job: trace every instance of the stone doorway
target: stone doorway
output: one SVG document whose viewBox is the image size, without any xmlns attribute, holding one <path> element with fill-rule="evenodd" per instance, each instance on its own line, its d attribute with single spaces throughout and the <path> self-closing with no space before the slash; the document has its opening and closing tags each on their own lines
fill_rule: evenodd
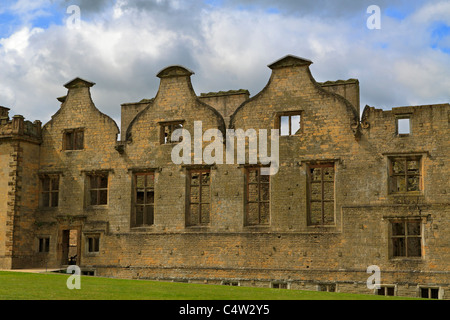
<svg viewBox="0 0 450 320">
<path fill-rule="evenodd" d="M 59 245 L 60 249 L 61 265 L 80 265 L 81 247 L 81 232 L 80 228 L 74 227 L 76 228 L 65 228 L 61 229 L 60 234 L 60 243 Z"/>
</svg>

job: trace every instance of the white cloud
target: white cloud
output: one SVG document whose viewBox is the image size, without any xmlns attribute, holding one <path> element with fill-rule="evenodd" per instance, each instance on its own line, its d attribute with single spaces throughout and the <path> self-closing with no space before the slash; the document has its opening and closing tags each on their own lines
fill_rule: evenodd
<svg viewBox="0 0 450 320">
<path fill-rule="evenodd" d="M 430 30 L 426 28 L 438 17 L 444 19 L 450 15 L 443 14 L 449 7 L 443 2 L 423 6 L 412 15 L 400 20 L 383 17 L 381 30 L 371 31 L 365 27 L 365 9 L 361 13 L 361 19 L 320 19 L 312 15 L 293 15 L 269 13 L 264 10 L 239 10 L 232 7 L 205 8 L 195 11 L 184 2 L 174 1 L 149 2 L 118 0 L 115 5 L 104 10 L 94 19 L 84 19 L 85 6 L 81 6 L 82 27 L 78 30 L 70 30 L 63 25 L 54 25 L 44 30 L 26 25 L 8 37 L 0 40 L 0 69 L 2 73 L 0 80 L 0 105 L 11 107 L 15 103 L 13 112 L 21 113 L 29 119 L 40 119 L 45 123 L 60 105 L 55 98 L 65 94 L 63 84 L 77 76 L 98 83 L 91 91 L 98 108 L 119 121 L 120 103 L 154 97 L 159 83 L 155 73 L 169 64 L 182 64 L 194 71 L 193 84 L 197 93 L 241 88 L 249 89 L 252 95 L 258 93 L 268 81 L 270 73 L 266 65 L 287 54 L 293 54 L 310 59 L 315 63 L 311 66 L 313 76 L 319 81 L 342 79 L 353 77 L 359 78 L 361 87 L 361 103 L 381 107 L 390 107 L 415 103 L 424 104 L 449 101 L 449 55 L 430 48 Z M 22 0 L 17 8 L 24 8 L 26 1 Z M 40 10 L 35 5 L 31 11 Z"/>
</svg>

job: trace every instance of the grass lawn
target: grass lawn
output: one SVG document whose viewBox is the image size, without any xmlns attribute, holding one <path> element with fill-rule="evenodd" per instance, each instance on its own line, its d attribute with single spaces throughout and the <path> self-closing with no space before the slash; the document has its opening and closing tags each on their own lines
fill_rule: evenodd
<svg viewBox="0 0 450 320">
<path fill-rule="evenodd" d="M 115 279 L 86 276 L 81 276 L 81 289 L 67 289 L 66 282 L 70 275 L 66 274 L 47 273 L 42 274 L 0 271 L 0 300 L 144 300 L 268 300 L 352 300 L 407 299 L 400 297 L 387 297 L 372 295 L 366 295 L 296 290 L 244 287 L 166 282 L 138 280 Z"/>
</svg>

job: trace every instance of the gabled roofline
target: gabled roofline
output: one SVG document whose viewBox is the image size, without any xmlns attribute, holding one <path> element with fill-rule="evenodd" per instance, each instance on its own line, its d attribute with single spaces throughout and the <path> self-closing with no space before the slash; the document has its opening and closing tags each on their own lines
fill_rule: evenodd
<svg viewBox="0 0 450 320">
<path fill-rule="evenodd" d="M 171 65 L 164 68 L 157 73 L 157 77 L 162 78 L 170 77 L 183 76 L 190 76 L 196 73 L 193 72 L 193 71 L 181 65 Z"/>
<path fill-rule="evenodd" d="M 308 66 L 312 64 L 313 63 L 311 60 L 300 57 L 293 55 L 289 54 L 275 61 L 268 65 L 269 69 L 275 69 L 283 67 L 298 66 Z"/>
<path fill-rule="evenodd" d="M 68 89 L 75 87 L 73 86 L 76 82 L 80 82 L 84 84 L 85 84 L 86 87 L 91 87 L 95 85 L 96 83 L 88 81 L 79 77 L 77 77 L 63 85 Z"/>
</svg>

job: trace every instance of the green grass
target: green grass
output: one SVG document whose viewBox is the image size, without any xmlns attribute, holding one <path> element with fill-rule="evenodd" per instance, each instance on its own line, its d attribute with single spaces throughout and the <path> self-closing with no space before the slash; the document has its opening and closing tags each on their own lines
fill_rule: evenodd
<svg viewBox="0 0 450 320">
<path fill-rule="evenodd" d="M 165 282 L 142 280 L 131 280 L 81 276 L 81 289 L 67 289 L 66 282 L 70 275 L 50 273 L 41 274 L 17 272 L 0 272 L 0 300 L 144 300 L 268 300 L 367 300 L 390 299 L 407 299 L 400 297 L 385 297 L 373 295 L 367 295 L 296 290 L 244 287 L 235 287 L 216 285 L 196 284 Z"/>
</svg>

